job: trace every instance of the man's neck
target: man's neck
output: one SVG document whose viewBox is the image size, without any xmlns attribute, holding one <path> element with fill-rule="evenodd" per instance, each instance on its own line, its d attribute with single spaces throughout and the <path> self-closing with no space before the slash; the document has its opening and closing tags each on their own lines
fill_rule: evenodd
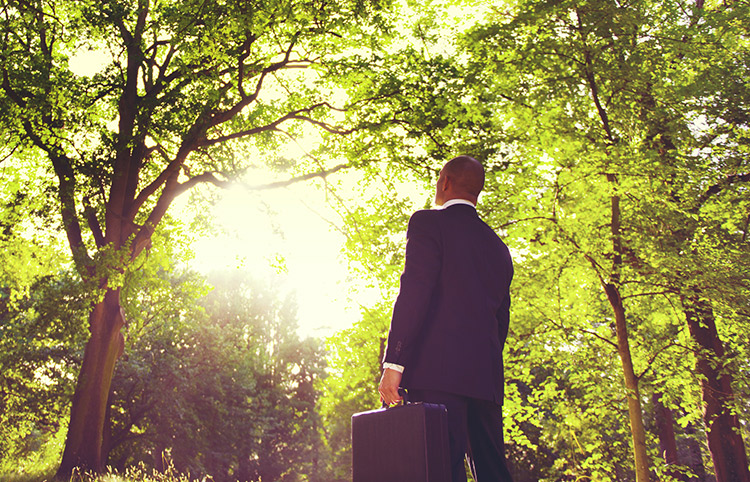
<svg viewBox="0 0 750 482">
<path fill-rule="evenodd" d="M 474 207 L 476 207 L 474 203 L 466 199 L 456 198 L 455 198 L 444 202 L 444 203 L 440 208 L 440 209 L 444 209 L 457 204 L 463 204 L 468 205 Z"/>
</svg>

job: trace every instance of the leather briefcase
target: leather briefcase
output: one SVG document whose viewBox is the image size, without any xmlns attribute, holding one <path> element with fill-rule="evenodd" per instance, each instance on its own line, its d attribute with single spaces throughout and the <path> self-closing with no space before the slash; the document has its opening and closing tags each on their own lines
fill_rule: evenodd
<svg viewBox="0 0 750 482">
<path fill-rule="evenodd" d="M 447 413 L 444 405 L 432 404 L 419 402 L 353 414 L 352 419 L 352 472 L 353 482 L 451 482 L 449 443 Z"/>
</svg>

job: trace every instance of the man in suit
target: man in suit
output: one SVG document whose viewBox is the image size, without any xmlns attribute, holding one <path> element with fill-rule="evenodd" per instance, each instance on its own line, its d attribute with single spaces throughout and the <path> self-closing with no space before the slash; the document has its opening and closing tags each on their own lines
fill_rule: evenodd
<svg viewBox="0 0 750 482">
<path fill-rule="evenodd" d="M 443 404 L 447 407 L 453 482 L 466 482 L 465 456 L 476 482 L 508 482 L 512 480 L 506 465 L 502 428 L 503 370 L 502 351 L 508 331 L 510 302 L 509 291 L 513 270 L 509 250 L 492 229 L 478 217 L 475 206 L 484 184 L 484 169 L 478 161 L 468 156 L 459 156 L 449 161 L 441 171 L 436 185 L 435 204 L 443 209 L 418 211 L 412 215 L 408 225 L 405 266 L 393 312 L 379 390 L 382 402 L 392 404 L 402 400 L 397 390 L 401 386 L 408 390 L 410 400 Z"/>
</svg>

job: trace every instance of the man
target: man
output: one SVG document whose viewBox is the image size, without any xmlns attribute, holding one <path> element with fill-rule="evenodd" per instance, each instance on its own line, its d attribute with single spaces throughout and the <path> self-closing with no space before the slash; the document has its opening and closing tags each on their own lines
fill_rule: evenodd
<svg viewBox="0 0 750 482">
<path fill-rule="evenodd" d="M 449 161 L 441 170 L 436 188 L 435 203 L 443 209 L 418 211 L 410 219 L 407 231 L 406 259 L 398 297 L 395 302 L 379 390 L 383 402 L 390 404 L 400 402 L 399 385 L 407 389 L 411 401 L 445 404 L 448 413 L 452 482 L 466 482 L 465 455 L 476 482 L 508 482 L 512 480 L 506 466 L 502 428 L 503 376 L 502 352 L 508 330 L 510 301 L 509 288 L 513 272 L 509 250 L 493 230 L 478 217 L 475 206 L 484 184 L 484 169 L 478 161 L 468 156 L 459 156 Z"/>
</svg>

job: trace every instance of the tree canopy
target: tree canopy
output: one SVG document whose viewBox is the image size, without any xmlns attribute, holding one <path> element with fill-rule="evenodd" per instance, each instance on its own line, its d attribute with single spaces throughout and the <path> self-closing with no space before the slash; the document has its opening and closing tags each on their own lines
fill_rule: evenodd
<svg viewBox="0 0 750 482">
<path fill-rule="evenodd" d="M 515 480 L 748 480 L 747 445 L 750 297 L 748 121 L 750 62 L 746 3 L 699 1 L 512 1 L 479 8 L 481 2 L 402 2 L 398 24 L 390 2 L 122 1 L 98 2 L 8 2 L 2 7 L 0 113 L 4 148 L 1 226 L 2 400 L 3 449 L 18 455 L 57 430 L 45 422 L 73 406 L 61 475 L 78 465 L 101 471 L 107 460 L 122 468 L 142 460 L 157 467 L 168 448 L 178 469 L 222 478 L 349 481 L 349 416 L 375 407 L 382 352 L 403 259 L 405 224 L 412 210 L 429 206 L 429 192 L 443 163 L 455 155 L 469 154 L 483 161 L 488 179 L 477 210 L 513 250 L 515 267 L 511 327 L 506 347 L 505 430 Z M 293 306 L 274 298 L 273 289 L 240 276 L 206 294 L 203 281 L 176 268 L 168 209 L 176 196 L 200 184 L 221 185 L 261 163 L 288 173 L 290 182 L 327 176 L 327 198 L 339 210 L 353 277 L 364 279 L 379 296 L 352 326 L 326 340 L 326 369 L 316 342 L 292 336 Z M 276 153 L 283 140 L 306 136 L 310 127 L 319 131 L 320 148 L 302 159 L 286 159 Z M 93 75 L 76 73 L 75 59 L 91 48 L 109 59 Z M 69 255 L 61 257 L 59 244 L 31 235 L 47 224 L 65 235 Z M 357 168 L 358 188 L 334 180 L 346 168 Z"/>
<path fill-rule="evenodd" d="M 514 316 L 506 355 L 510 388 L 506 408 L 513 453 L 530 479 L 581 476 L 621 480 L 647 480 L 702 472 L 704 462 L 695 456 L 695 432 L 704 430 L 717 480 L 746 480 L 747 462 L 738 416 L 744 409 L 739 396 L 745 384 L 743 335 L 747 321 L 747 141 L 747 29 L 736 22 L 746 14 L 746 6 L 677 2 L 528 2 L 501 4 L 455 41 L 452 53 L 426 55 L 417 48 L 394 55 L 393 67 L 371 73 L 383 86 L 402 75 L 410 89 L 387 101 L 414 142 L 424 151 L 405 166 L 428 181 L 449 157 L 467 152 L 483 159 L 488 172 L 487 188 L 478 208 L 515 253 Z M 365 239 L 360 249 L 381 260 L 382 232 L 371 228 L 381 239 Z M 677 453 L 672 418 L 679 419 L 682 454 Z M 436 81 L 411 86 L 409 71 Z M 393 228 L 391 221 L 361 218 L 365 222 Z M 388 326 L 385 312 L 379 329 Z"/>
<path fill-rule="evenodd" d="M 338 127 L 333 113 L 348 106 L 336 106 L 325 83 L 348 69 L 362 54 L 344 55 L 353 50 L 378 45 L 377 37 L 386 34 L 388 2 L 223 2 L 111 1 L 103 2 L 7 1 L 1 9 L 0 54 L 3 60 L 0 105 L 3 136 L 12 153 L 29 151 L 46 160 L 57 180 L 56 194 L 63 227 L 77 271 L 99 297 L 89 313 L 91 338 L 87 344 L 72 407 L 71 418 L 60 475 L 69 474 L 75 466 L 101 472 L 106 462 L 105 431 L 109 393 L 115 365 L 124 348 L 122 329 L 127 321 L 120 302 L 122 278 L 148 246 L 176 196 L 201 183 L 222 184 L 253 164 L 258 149 L 270 160 L 281 135 L 294 138 L 305 123 L 327 132 L 342 134 L 358 126 Z M 92 75 L 77 75 L 74 66 L 76 55 L 90 48 L 108 55 L 102 69 Z M 298 164 L 301 171 L 314 169 L 321 176 L 329 171 L 316 157 Z"/>
</svg>

